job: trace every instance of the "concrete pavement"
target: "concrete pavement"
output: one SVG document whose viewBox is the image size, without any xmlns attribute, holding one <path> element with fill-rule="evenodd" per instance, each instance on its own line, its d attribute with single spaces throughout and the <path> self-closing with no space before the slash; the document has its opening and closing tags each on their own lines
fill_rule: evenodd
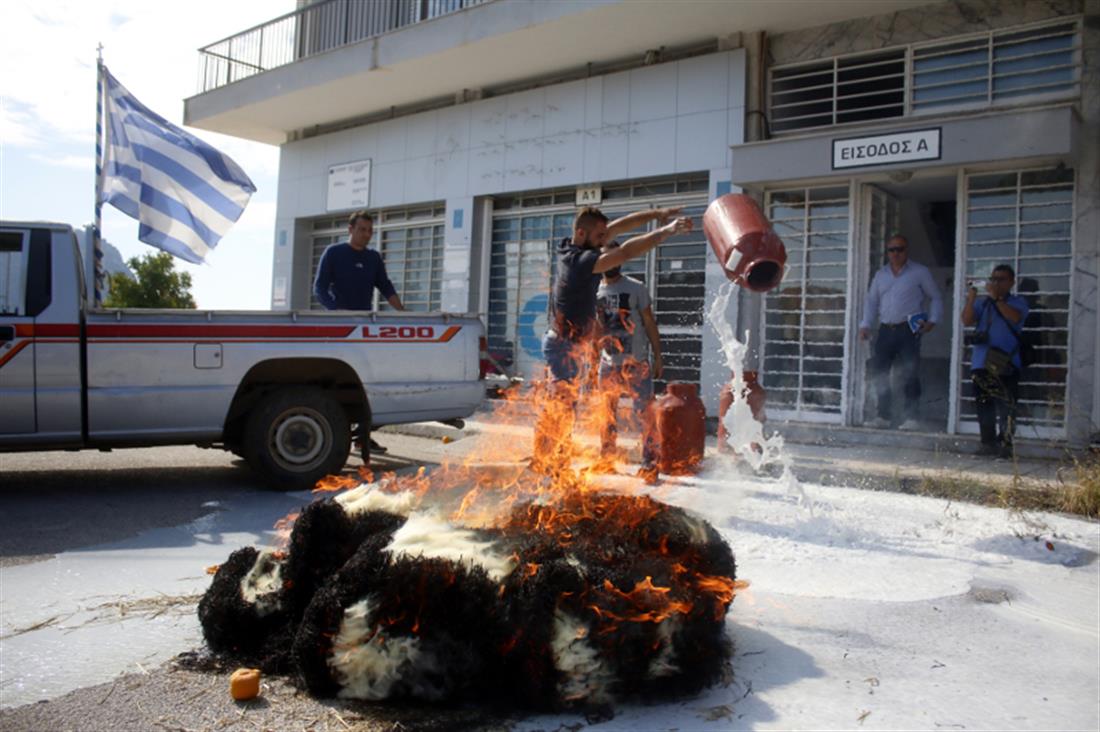
<svg viewBox="0 0 1100 732">
<path fill-rule="evenodd" d="M 952 490 L 962 491 L 964 497 L 976 499 L 1006 490 L 1056 490 L 1074 481 L 1073 453 L 1030 440 L 1014 461 L 975 456 L 977 436 L 949 436 L 927 433 L 892 433 L 856 428 L 830 430 L 831 442 L 820 442 L 820 432 L 810 432 L 801 425 L 769 423 L 765 433 L 777 432 L 785 437 L 784 453 L 796 478 L 804 482 L 872 489 L 937 494 Z M 462 440 L 472 435 L 493 435 L 530 445 L 534 432 L 529 425 L 501 424 L 492 418 L 493 403 L 467 421 L 464 431 L 434 422 L 383 428 L 378 439 L 385 445 L 388 435 L 406 434 L 438 440 L 448 437 L 456 442 L 439 450 L 441 454 L 466 454 L 475 442 Z M 637 435 L 620 434 L 619 444 L 637 460 L 639 448 Z M 719 455 L 715 435 L 707 436 L 706 455 L 708 461 L 737 459 Z M 578 435 L 576 439 L 596 445 L 596 435 Z"/>
</svg>

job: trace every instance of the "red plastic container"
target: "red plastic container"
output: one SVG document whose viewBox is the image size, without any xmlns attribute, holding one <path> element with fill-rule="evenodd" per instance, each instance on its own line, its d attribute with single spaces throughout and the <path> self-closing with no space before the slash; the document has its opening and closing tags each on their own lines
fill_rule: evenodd
<svg viewBox="0 0 1100 732">
<path fill-rule="evenodd" d="M 738 285 L 757 292 L 765 292 L 777 286 L 782 279 L 788 255 L 784 245 L 755 201 L 746 194 L 731 194 L 721 196 L 709 205 L 703 217 L 704 232 L 727 277 Z"/>
<path fill-rule="evenodd" d="M 658 468 L 662 474 L 689 474 L 698 470 L 703 460 L 705 439 L 705 408 L 698 394 L 697 385 L 688 383 L 669 383 L 665 394 L 661 395 L 655 402 L 656 425 L 659 443 Z"/>
<path fill-rule="evenodd" d="M 766 402 L 766 392 L 764 388 L 758 381 L 758 375 L 756 371 L 744 371 L 743 378 L 746 385 L 747 399 L 753 419 L 763 424 L 766 420 L 765 406 Z M 717 434 L 717 448 L 719 452 L 727 452 L 732 450 L 727 442 L 728 434 L 724 424 L 724 419 L 734 400 L 731 384 L 727 382 L 723 387 L 720 393 L 719 406 L 719 416 Z"/>
</svg>

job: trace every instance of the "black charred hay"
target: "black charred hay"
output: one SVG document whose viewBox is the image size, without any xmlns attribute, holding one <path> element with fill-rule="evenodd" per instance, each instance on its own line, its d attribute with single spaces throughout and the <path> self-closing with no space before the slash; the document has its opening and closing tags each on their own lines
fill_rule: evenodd
<svg viewBox="0 0 1100 732">
<path fill-rule="evenodd" d="M 606 706 L 622 699 L 663 699 L 695 693 L 718 680 L 730 652 L 723 625 L 734 590 L 735 562 L 729 547 L 708 523 L 646 497 L 604 494 L 568 497 L 552 505 L 519 505 L 500 529 L 466 530 L 362 502 L 326 499 L 308 506 L 296 521 L 286 553 L 239 549 L 221 566 L 198 609 L 207 644 L 220 657 L 295 675 L 315 695 L 369 700 L 478 701 L 549 710 Z"/>
</svg>

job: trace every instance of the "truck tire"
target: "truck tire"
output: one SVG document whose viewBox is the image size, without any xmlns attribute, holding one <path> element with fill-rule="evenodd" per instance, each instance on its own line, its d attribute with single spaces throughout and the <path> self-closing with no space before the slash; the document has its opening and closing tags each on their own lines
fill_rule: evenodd
<svg viewBox="0 0 1100 732">
<path fill-rule="evenodd" d="M 253 469 L 264 477 L 273 489 L 287 490 L 312 488 L 321 477 L 341 472 L 350 451 L 350 431 L 349 420 L 341 405 L 322 389 L 309 387 L 294 387 L 277 390 L 263 398 L 247 418 L 242 446 L 245 459 Z"/>
</svg>

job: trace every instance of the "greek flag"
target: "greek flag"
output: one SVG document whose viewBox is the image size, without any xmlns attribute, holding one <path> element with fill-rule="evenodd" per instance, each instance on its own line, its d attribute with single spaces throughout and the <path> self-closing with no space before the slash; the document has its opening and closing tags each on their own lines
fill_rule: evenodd
<svg viewBox="0 0 1100 732">
<path fill-rule="evenodd" d="M 102 162 L 100 199 L 140 222 L 138 239 L 190 262 L 200 263 L 242 213 L 256 187 L 244 171 L 229 157 L 153 112 L 131 95 L 102 65 L 103 82 L 105 143 Z"/>
</svg>

